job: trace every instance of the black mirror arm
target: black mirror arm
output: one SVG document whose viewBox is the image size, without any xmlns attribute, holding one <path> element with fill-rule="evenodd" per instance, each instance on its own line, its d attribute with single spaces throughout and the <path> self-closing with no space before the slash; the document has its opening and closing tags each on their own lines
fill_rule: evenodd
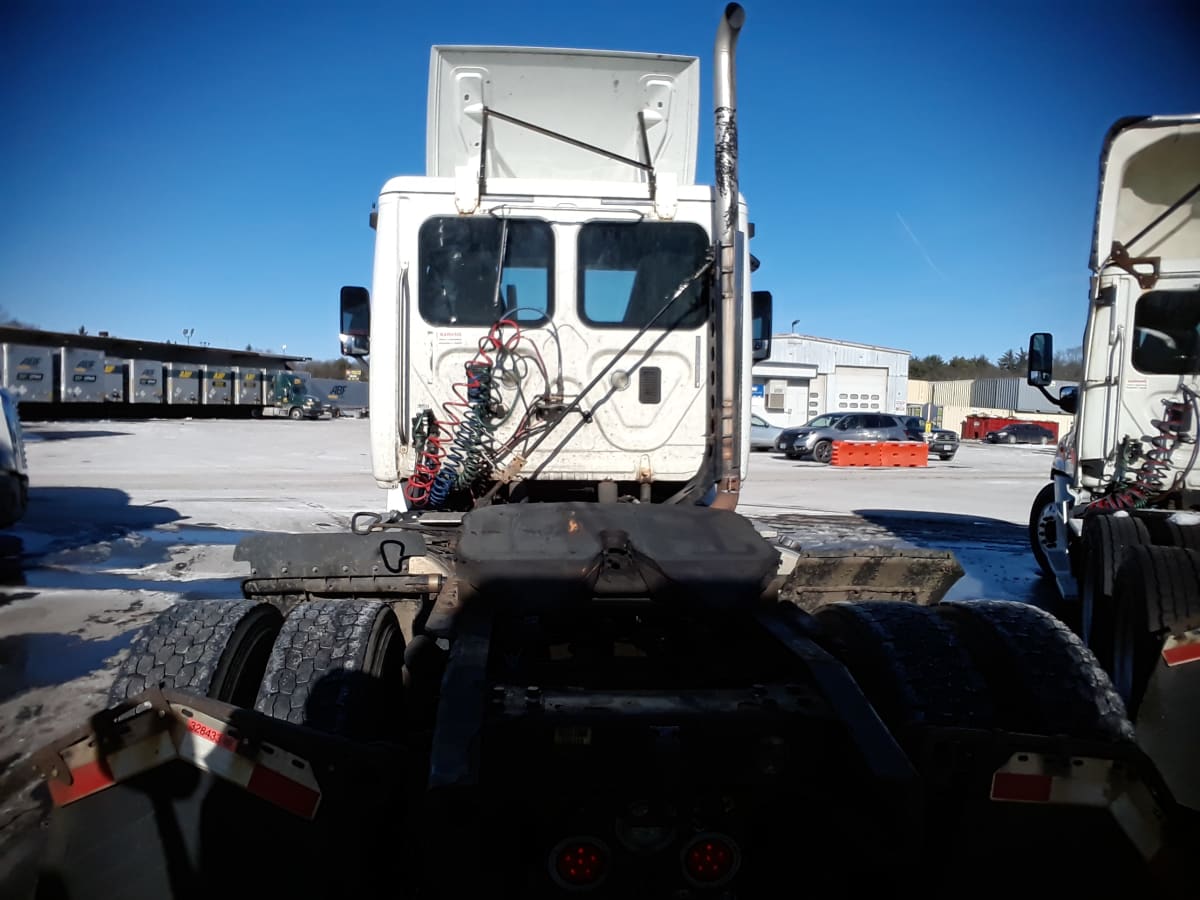
<svg viewBox="0 0 1200 900">
<path fill-rule="evenodd" d="M 1051 403 L 1070 415 L 1075 413 L 1077 406 L 1077 395 L 1070 395 L 1070 399 L 1059 398 L 1055 397 L 1042 385 L 1034 385 L 1047 400 Z"/>
</svg>

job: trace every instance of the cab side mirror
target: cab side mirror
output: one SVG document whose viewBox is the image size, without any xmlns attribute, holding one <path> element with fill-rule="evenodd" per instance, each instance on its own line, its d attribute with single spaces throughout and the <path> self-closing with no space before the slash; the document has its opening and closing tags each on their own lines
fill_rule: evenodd
<svg viewBox="0 0 1200 900">
<path fill-rule="evenodd" d="M 354 358 L 361 358 L 369 355 L 370 318 L 370 295 L 366 287 L 342 286 L 340 293 L 340 342 L 342 355 Z"/>
<path fill-rule="evenodd" d="M 1027 383 L 1032 386 L 1039 387 L 1045 387 L 1051 383 L 1053 376 L 1053 342 L 1052 335 L 1048 333 L 1036 333 L 1031 335 L 1027 359 L 1028 366 L 1027 375 Z"/>
<path fill-rule="evenodd" d="M 1065 413 L 1072 414 L 1076 413 L 1078 406 L 1078 385 L 1066 385 L 1061 388 L 1059 394 L 1059 406 Z"/>
<path fill-rule="evenodd" d="M 752 296 L 752 358 L 755 363 L 770 358 L 771 348 L 772 320 L 772 294 L 768 291 L 753 291 Z"/>
</svg>

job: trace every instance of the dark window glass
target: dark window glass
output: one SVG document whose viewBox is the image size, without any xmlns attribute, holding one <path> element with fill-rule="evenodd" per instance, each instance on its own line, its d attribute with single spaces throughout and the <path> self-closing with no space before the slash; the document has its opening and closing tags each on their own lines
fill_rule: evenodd
<svg viewBox="0 0 1200 900">
<path fill-rule="evenodd" d="M 419 231 L 419 309 L 424 320 L 435 325 L 488 327 L 503 317 L 516 318 L 523 325 L 535 326 L 547 320 L 553 309 L 553 237 L 551 227 L 544 221 L 529 219 L 504 219 L 489 217 L 437 217 L 426 221 Z M 503 266 L 499 265 L 501 244 L 505 247 Z"/>
<path fill-rule="evenodd" d="M 578 246 L 579 263 L 578 298 L 580 317 L 592 325 L 639 329 L 652 319 L 667 302 L 683 280 L 700 267 L 710 243 L 703 229 L 694 224 L 650 222 L 630 223 L 595 222 L 584 225 L 580 231 Z M 654 324 L 655 329 L 700 327 L 707 318 L 709 276 L 704 276 L 692 284 Z"/>
<path fill-rule="evenodd" d="M 1131 357 L 1134 367 L 1146 374 L 1200 374 L 1200 290 L 1185 291 L 1153 291 L 1141 296 L 1136 305 Z"/>
</svg>

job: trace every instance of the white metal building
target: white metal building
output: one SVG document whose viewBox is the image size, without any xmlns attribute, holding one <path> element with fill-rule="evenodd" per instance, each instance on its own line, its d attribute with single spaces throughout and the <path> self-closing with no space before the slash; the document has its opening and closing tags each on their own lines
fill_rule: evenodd
<svg viewBox="0 0 1200 900">
<path fill-rule="evenodd" d="M 773 335 L 771 356 L 768 360 L 754 364 L 751 409 L 774 425 L 783 426 L 803 423 L 824 412 L 855 410 L 901 413 L 906 411 L 909 351 L 794 334 Z"/>
</svg>

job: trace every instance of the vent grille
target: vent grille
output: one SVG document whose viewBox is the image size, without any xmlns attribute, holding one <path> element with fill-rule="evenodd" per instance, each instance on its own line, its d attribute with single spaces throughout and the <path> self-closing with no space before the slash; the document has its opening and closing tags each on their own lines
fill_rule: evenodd
<svg viewBox="0 0 1200 900">
<path fill-rule="evenodd" d="M 644 404 L 657 404 L 661 402 L 661 367 L 641 367 L 639 371 L 639 401 Z"/>
</svg>

